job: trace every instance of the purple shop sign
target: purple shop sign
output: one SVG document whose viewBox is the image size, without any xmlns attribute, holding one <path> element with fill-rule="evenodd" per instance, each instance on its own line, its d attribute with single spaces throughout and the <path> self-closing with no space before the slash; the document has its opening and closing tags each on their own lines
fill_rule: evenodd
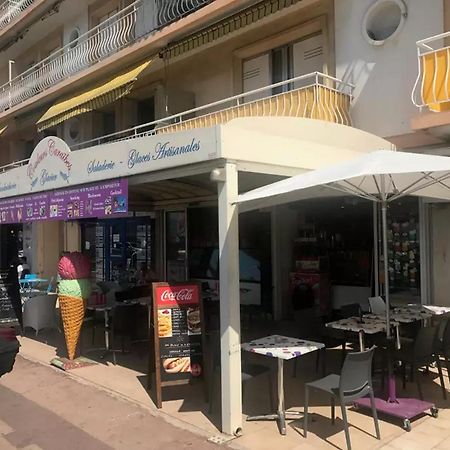
<svg viewBox="0 0 450 450">
<path fill-rule="evenodd" d="M 70 220 L 88 218 L 104 218 L 121 216 L 128 212 L 128 181 L 123 179 L 101 183 L 81 186 L 76 188 L 57 190 L 49 192 L 19 197 L 14 197 L 0 201 L 0 223 L 16 223 L 49 220 Z"/>
</svg>

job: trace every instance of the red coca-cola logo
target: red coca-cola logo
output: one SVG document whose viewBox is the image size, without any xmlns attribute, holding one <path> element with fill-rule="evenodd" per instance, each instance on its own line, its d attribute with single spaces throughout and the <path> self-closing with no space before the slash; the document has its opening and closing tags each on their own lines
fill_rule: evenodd
<svg viewBox="0 0 450 450">
<path fill-rule="evenodd" d="M 196 304 L 199 302 L 199 293 L 197 285 L 184 285 L 182 286 L 159 286 L 156 290 L 157 297 L 159 306 L 163 307 L 179 305 Z"/>
</svg>

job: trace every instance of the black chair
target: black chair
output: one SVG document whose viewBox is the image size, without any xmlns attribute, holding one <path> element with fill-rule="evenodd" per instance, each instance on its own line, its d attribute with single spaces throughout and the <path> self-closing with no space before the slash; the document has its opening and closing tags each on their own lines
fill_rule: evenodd
<svg viewBox="0 0 450 450">
<path fill-rule="evenodd" d="M 436 350 L 436 343 L 437 327 L 422 327 L 419 331 L 415 340 L 409 343 L 403 343 L 402 347 L 395 352 L 395 358 L 403 363 L 403 388 L 406 388 L 406 366 L 408 363 L 411 367 L 411 378 L 413 379 L 415 374 L 420 399 L 423 399 L 423 395 L 420 377 L 418 373 L 419 369 L 423 367 L 427 367 L 433 363 L 437 366 L 444 399 L 446 399 L 446 391 L 442 371 L 441 363 Z"/>
<path fill-rule="evenodd" d="M 212 333 L 210 336 L 209 351 L 209 368 L 210 372 L 209 383 L 209 413 L 211 414 L 213 410 L 214 392 L 216 389 L 216 385 L 220 380 L 221 353 L 220 350 L 220 337 L 219 333 Z M 266 374 L 268 381 L 270 407 L 272 411 L 274 409 L 273 400 L 271 369 L 263 365 L 252 363 L 247 363 L 242 360 L 241 368 L 242 390 L 242 398 L 245 399 L 246 384 L 256 377 Z"/>
<path fill-rule="evenodd" d="M 341 330 L 337 330 L 326 327 L 322 317 L 318 316 L 316 308 L 314 307 L 296 311 L 296 321 L 298 324 L 297 338 L 323 343 L 326 347 L 316 352 L 316 372 L 319 371 L 320 362 L 322 359 L 322 375 L 324 376 L 326 372 L 326 349 L 342 346 L 342 362 L 344 361 L 346 350 L 346 333 Z M 294 358 L 293 375 L 295 377 L 297 373 L 297 369 L 299 358 Z"/>
<path fill-rule="evenodd" d="M 448 378 L 450 379 L 450 319 L 448 318 L 441 320 L 435 340 L 435 350 L 438 357 L 442 356 L 444 360 L 446 365 Z"/>
<path fill-rule="evenodd" d="M 331 396 L 331 417 L 333 425 L 335 421 L 335 409 L 336 399 L 340 404 L 344 425 L 345 435 L 348 449 L 351 450 L 351 446 L 346 409 L 346 405 L 358 399 L 370 395 L 372 411 L 377 439 L 380 439 L 380 433 L 377 414 L 375 406 L 371 375 L 372 367 L 372 362 L 375 349 L 373 346 L 371 349 L 361 352 L 351 353 L 347 354 L 342 370 L 341 375 L 331 374 L 326 377 L 313 382 L 307 383 L 305 387 L 304 436 L 307 437 L 308 421 L 309 392 L 311 388 L 325 392 Z"/>
<path fill-rule="evenodd" d="M 115 349 L 115 342 L 117 337 L 121 337 L 121 352 L 125 354 L 125 338 L 128 337 L 131 343 L 132 336 L 135 330 L 138 313 L 140 309 L 140 305 L 136 304 L 125 304 L 123 305 L 116 305 L 113 311 L 111 333 L 112 337 L 111 341 L 114 365 L 116 362 L 116 352 L 120 350 Z"/>
</svg>

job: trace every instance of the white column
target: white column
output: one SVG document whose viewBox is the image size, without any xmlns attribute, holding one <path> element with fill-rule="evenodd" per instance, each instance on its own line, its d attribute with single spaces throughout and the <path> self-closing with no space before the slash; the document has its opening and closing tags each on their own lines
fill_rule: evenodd
<svg viewBox="0 0 450 450">
<path fill-rule="evenodd" d="M 238 197 L 238 172 L 235 164 L 226 163 L 218 183 L 219 246 L 220 258 L 220 322 L 221 344 L 221 387 L 222 409 L 222 432 L 229 434 L 240 434 L 242 426 L 242 413 L 240 331 L 239 262 L 238 213 L 236 206 L 232 204 Z"/>
</svg>

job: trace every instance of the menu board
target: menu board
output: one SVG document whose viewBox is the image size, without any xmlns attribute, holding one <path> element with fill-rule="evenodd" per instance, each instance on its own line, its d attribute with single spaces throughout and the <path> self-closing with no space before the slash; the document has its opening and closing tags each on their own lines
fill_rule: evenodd
<svg viewBox="0 0 450 450">
<path fill-rule="evenodd" d="M 19 284 L 16 270 L 13 266 L 9 272 L 0 272 L 0 324 L 16 324 L 22 321 L 21 314 L 21 304 Z"/>
<path fill-rule="evenodd" d="M 25 196 L 13 197 L 0 201 L 0 223 L 8 224 L 13 223 L 32 222 L 42 220 L 66 220 L 88 218 L 99 218 L 115 216 L 128 212 L 128 181 L 121 179 L 102 183 L 82 186 L 68 189 L 62 189 Z"/>
<path fill-rule="evenodd" d="M 152 356 L 154 360 L 152 365 L 155 373 L 156 387 L 156 403 L 158 408 L 162 408 L 161 387 L 186 382 L 194 378 L 199 378 L 203 376 L 204 368 L 203 356 L 204 340 L 203 312 L 202 307 L 200 286 L 196 283 L 153 283 L 153 307 L 152 311 L 153 323 L 153 338 L 154 351 Z"/>
</svg>

